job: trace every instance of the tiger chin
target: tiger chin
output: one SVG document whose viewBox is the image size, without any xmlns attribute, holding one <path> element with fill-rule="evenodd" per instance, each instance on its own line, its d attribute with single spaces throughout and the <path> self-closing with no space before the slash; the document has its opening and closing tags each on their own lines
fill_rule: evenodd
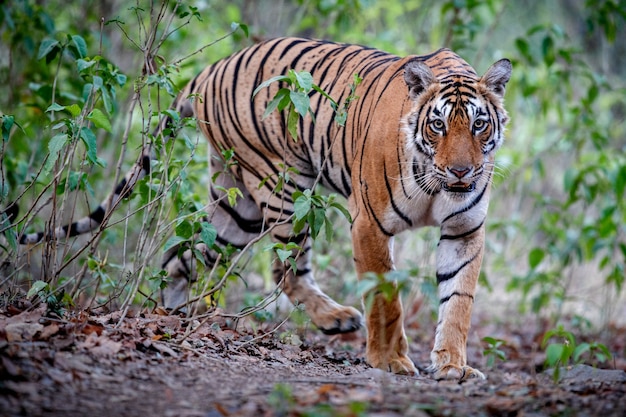
<svg viewBox="0 0 626 417">
<path fill-rule="evenodd" d="M 436 275 L 439 297 L 439 315 L 429 370 L 438 379 L 485 378 L 481 372 L 467 365 L 466 347 L 475 290 L 483 257 L 486 217 L 497 148 L 501 146 L 508 117 L 503 105 L 505 88 L 513 69 L 507 59 L 497 61 L 481 76 L 459 56 L 445 48 L 427 55 L 400 57 L 369 47 L 298 38 L 278 38 L 251 46 L 209 66 L 188 83 L 172 106 L 183 117 L 194 116 L 210 145 L 212 173 L 225 169 L 219 149 L 233 149 L 235 161 L 208 187 L 212 210 L 207 219 L 218 229 L 217 244 L 243 248 L 268 227 L 274 242 L 294 242 L 302 248 L 294 270 L 277 261 L 273 264 L 273 276 L 293 303 L 303 304 L 313 323 L 324 333 L 331 334 L 357 331 L 364 321 L 358 309 L 336 303 L 316 285 L 311 266 L 311 239 L 307 232 L 292 233 L 293 191 L 311 188 L 318 177 L 323 186 L 348 198 L 355 267 L 360 277 L 367 273 L 384 274 L 395 269 L 391 250 L 394 236 L 404 230 L 437 225 L 441 230 L 436 257 Z M 319 94 L 311 95 L 311 108 L 316 117 L 315 124 L 309 117 L 300 120 L 298 141 L 287 139 L 285 114 L 275 112 L 264 118 L 263 113 L 279 87 L 274 84 L 252 96 L 256 87 L 273 76 L 285 74 L 290 69 L 312 73 L 314 81 L 332 97 L 339 101 L 349 96 L 354 73 L 362 77 L 343 128 L 334 123 L 334 113 L 327 99 Z M 375 292 L 364 314 L 367 331 L 366 360 L 371 366 L 399 374 L 419 374 L 409 355 L 399 294 L 388 297 Z M 20 243 L 27 244 L 46 239 L 61 239 L 94 230 L 123 197 L 127 196 L 141 177 L 149 174 L 154 152 L 148 145 L 131 171 L 91 215 L 49 233 L 33 233 L 21 236 Z M 177 247 L 164 254 L 162 265 L 171 282 L 162 295 L 165 308 L 175 308 L 186 302 L 188 284 L 197 278 L 190 249 L 179 256 Z M 286 166 L 299 170 L 280 195 L 275 192 L 281 169 Z M 220 258 L 214 249 L 199 244 L 195 253 L 202 253 L 207 269 Z M 235 206 L 230 206 L 223 190 L 237 186 L 243 194 Z M 153 133 L 162 136 L 172 122 L 165 116 Z"/>
</svg>

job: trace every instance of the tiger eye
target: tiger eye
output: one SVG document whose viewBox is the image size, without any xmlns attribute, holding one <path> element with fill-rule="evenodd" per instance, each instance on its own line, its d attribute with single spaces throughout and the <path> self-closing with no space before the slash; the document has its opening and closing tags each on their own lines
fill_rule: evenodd
<svg viewBox="0 0 626 417">
<path fill-rule="evenodd" d="M 444 129 L 445 125 L 443 121 L 439 119 L 436 119 L 431 122 L 431 126 L 434 130 L 438 131 L 442 131 Z"/>
<path fill-rule="evenodd" d="M 475 119 L 473 126 L 474 130 L 478 131 L 481 130 L 486 127 L 487 122 L 481 119 L 477 119 L 476 121 Z"/>
</svg>

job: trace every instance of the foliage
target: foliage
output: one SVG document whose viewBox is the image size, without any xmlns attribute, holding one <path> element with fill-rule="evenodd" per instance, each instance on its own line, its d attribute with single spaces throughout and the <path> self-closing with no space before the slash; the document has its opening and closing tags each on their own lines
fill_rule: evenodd
<svg viewBox="0 0 626 417">
<path fill-rule="evenodd" d="M 568 158 L 568 167 L 561 173 L 563 193 L 560 197 L 538 195 L 533 199 L 540 214 L 535 229 L 545 237 L 528 252 L 528 271 L 524 276 L 515 275 L 508 286 L 511 290 L 520 289 L 524 298 L 532 294 L 531 310 L 537 314 L 556 302 L 563 303 L 568 299 L 571 279 L 566 276 L 579 265 L 595 263 L 606 284 L 613 286 L 618 294 L 622 290 L 626 255 L 624 236 L 626 216 L 624 193 L 625 156 L 609 139 L 606 125 L 595 115 L 603 90 L 610 91 L 611 87 L 584 62 L 580 52 L 570 45 L 564 32 L 557 26 L 535 26 L 527 32 L 527 37 L 516 39 L 516 46 L 526 67 L 541 69 L 547 78 L 558 82 L 548 84 L 539 80 L 532 82 L 524 80 L 521 90 L 524 96 L 541 100 L 542 111 L 548 115 L 556 114 L 561 120 L 556 139 L 561 149 L 571 151 L 573 158 Z M 547 178 L 543 160 L 553 152 L 549 144 L 542 158 L 537 157 L 533 164 L 539 178 Z M 536 47 L 532 47 L 529 40 L 537 39 Z"/>
<path fill-rule="evenodd" d="M 333 221 L 326 213 L 331 207 L 337 210 L 349 221 L 351 221 L 351 217 L 345 206 L 337 201 L 335 195 L 321 195 L 315 194 L 309 189 L 302 191 L 295 191 L 292 197 L 294 200 L 294 213 L 295 221 L 293 225 L 294 234 L 300 233 L 304 228 L 308 224 L 310 236 L 315 240 L 324 226 L 326 239 L 330 242 L 332 239 L 334 231 L 333 226 Z"/>
<path fill-rule="evenodd" d="M 487 368 L 493 368 L 496 360 L 497 359 L 504 361 L 506 360 L 506 353 L 500 349 L 502 346 L 506 345 L 506 341 L 504 340 L 488 336 L 481 339 L 487 346 L 483 349 L 483 354 L 487 359 Z"/>
<path fill-rule="evenodd" d="M 62 316 L 66 308 L 73 305 L 73 301 L 69 295 L 62 291 L 60 293 L 53 291 L 47 283 L 43 281 L 35 281 L 29 290 L 26 296 L 28 299 L 37 296 L 42 303 L 46 304 L 46 315 L 59 317 Z"/>
<path fill-rule="evenodd" d="M 553 378 L 554 382 L 558 382 L 560 378 L 560 368 L 569 365 L 571 360 L 576 365 L 585 361 L 584 355 L 588 356 L 587 360 L 596 363 L 603 363 L 609 361 L 612 357 L 608 348 L 603 344 L 595 342 L 591 343 L 584 342 L 577 345 L 574 334 L 564 329 L 561 324 L 556 328 L 545 333 L 542 343 L 542 348 L 544 348 L 546 353 L 546 358 L 545 362 L 546 366 L 553 369 Z M 548 342 L 554 338 L 561 339 L 562 342 Z"/>
</svg>

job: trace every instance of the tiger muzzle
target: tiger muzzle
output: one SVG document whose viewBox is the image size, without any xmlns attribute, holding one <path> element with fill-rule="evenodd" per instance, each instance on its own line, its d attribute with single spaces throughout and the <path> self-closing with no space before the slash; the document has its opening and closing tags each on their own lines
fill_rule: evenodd
<svg viewBox="0 0 626 417">
<path fill-rule="evenodd" d="M 466 193 L 474 191 L 476 187 L 476 182 L 471 180 L 475 170 L 472 166 L 468 167 L 449 167 L 446 169 L 448 181 L 443 184 L 444 189 L 449 192 L 462 193 Z"/>
</svg>

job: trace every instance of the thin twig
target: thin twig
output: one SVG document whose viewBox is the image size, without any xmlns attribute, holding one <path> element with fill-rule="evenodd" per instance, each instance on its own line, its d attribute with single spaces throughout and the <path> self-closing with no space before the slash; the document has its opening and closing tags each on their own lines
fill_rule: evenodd
<svg viewBox="0 0 626 417">
<path fill-rule="evenodd" d="M 290 318 L 293 312 L 297 310 L 297 306 L 290 311 L 290 312 L 284 320 L 275 327 L 275 328 L 268 332 L 251 339 L 243 343 L 235 349 L 240 350 L 245 347 L 274 333 L 280 329 Z"/>
</svg>

